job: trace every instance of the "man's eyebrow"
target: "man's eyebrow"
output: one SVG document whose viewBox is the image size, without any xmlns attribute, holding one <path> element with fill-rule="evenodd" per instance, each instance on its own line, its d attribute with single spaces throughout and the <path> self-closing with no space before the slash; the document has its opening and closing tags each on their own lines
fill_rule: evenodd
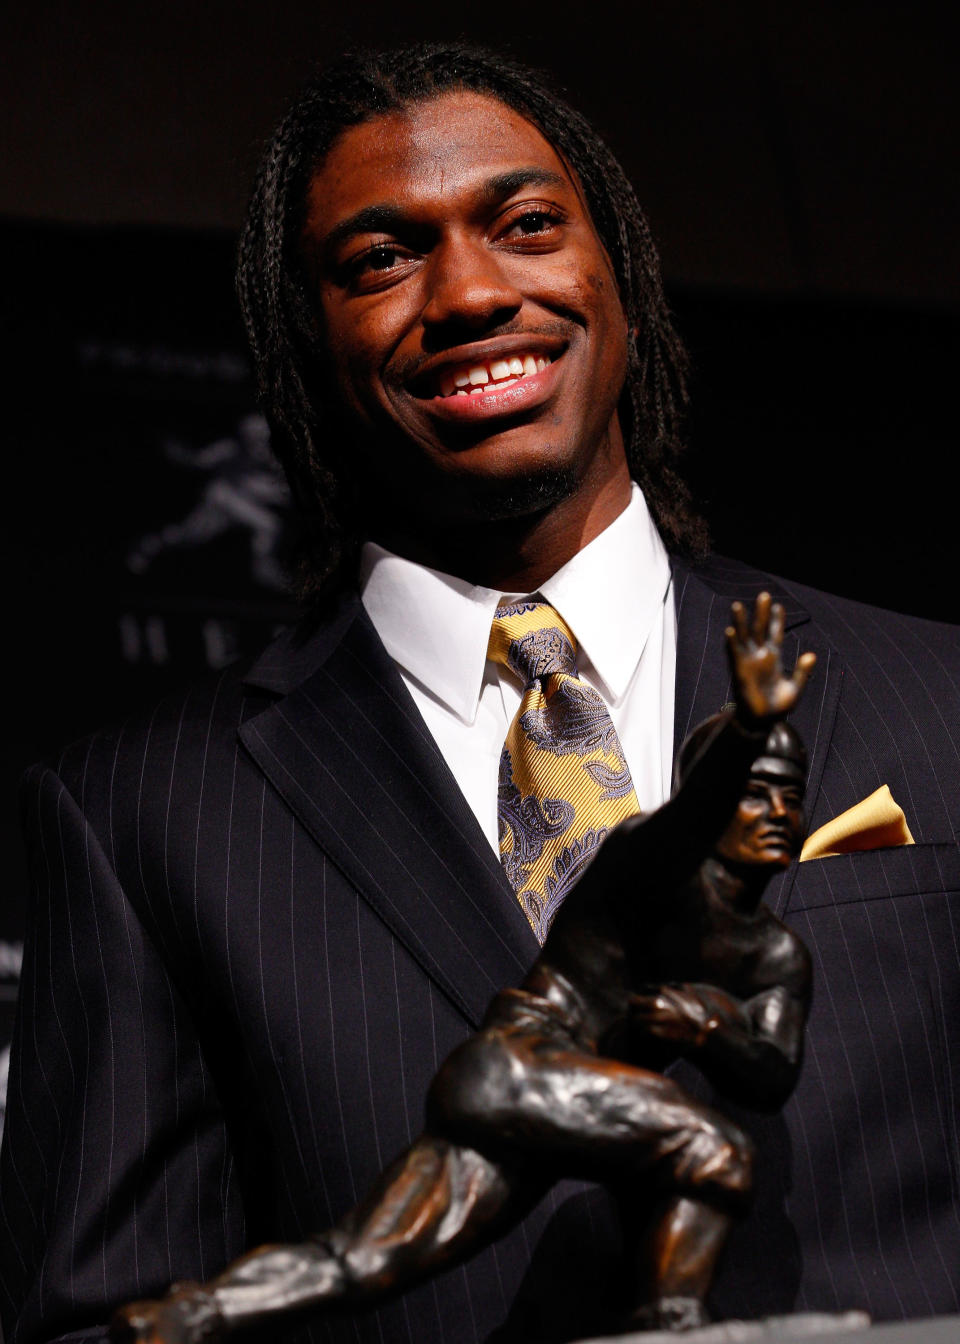
<svg viewBox="0 0 960 1344">
<path fill-rule="evenodd" d="M 340 222 L 331 229 L 323 243 L 324 248 L 329 250 L 345 239 L 359 234 L 380 232 L 391 233 L 410 221 L 404 212 L 397 206 L 385 203 L 366 206 Z"/>
<path fill-rule="evenodd" d="M 565 176 L 555 171 L 540 167 L 529 167 L 506 171 L 487 180 L 483 187 L 483 194 L 492 201 L 503 200 L 526 187 L 535 186 L 568 187 L 570 183 Z"/>
<path fill-rule="evenodd" d="M 349 238 L 364 233 L 394 233 L 410 224 L 410 218 L 402 209 L 389 203 L 380 203 L 364 207 L 337 224 L 331 229 L 323 244 L 326 251 Z M 563 174 L 541 167 L 528 167 L 505 171 L 490 178 L 482 184 L 480 192 L 485 203 L 495 204 L 528 187 L 569 187 L 569 181 Z"/>
</svg>

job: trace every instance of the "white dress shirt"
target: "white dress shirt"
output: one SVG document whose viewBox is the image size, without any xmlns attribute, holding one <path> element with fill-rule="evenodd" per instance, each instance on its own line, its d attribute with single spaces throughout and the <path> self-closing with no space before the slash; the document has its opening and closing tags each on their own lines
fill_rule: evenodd
<svg viewBox="0 0 960 1344">
<path fill-rule="evenodd" d="M 507 730 L 519 706 L 523 688 L 513 671 L 488 661 L 486 653 L 493 616 L 502 598 L 543 598 L 559 612 L 578 640 L 577 668 L 582 678 L 599 692 L 611 711 L 642 811 L 660 806 L 670 794 L 672 764 L 676 625 L 669 560 L 639 488 L 634 484 L 629 505 L 608 527 L 541 586 L 536 594 L 504 594 L 414 563 L 368 541 L 362 551 L 360 576 L 362 601 L 460 787 L 496 852 L 498 765 Z"/>
</svg>

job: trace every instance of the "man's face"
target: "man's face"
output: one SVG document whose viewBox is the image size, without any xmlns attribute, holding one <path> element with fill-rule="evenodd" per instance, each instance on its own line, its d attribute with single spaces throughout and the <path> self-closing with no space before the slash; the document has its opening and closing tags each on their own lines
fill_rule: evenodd
<svg viewBox="0 0 960 1344">
<path fill-rule="evenodd" d="M 575 181 L 557 153 L 531 124 L 493 97 L 457 91 L 351 128 L 337 141 L 310 185 L 303 243 L 334 388 L 358 479 L 384 501 L 430 516 L 431 509 L 450 519 L 519 515 L 538 497 L 601 488 L 625 465 L 616 411 L 626 368 L 626 325 L 611 267 Z"/>
<path fill-rule="evenodd" d="M 755 764 L 736 813 L 717 846 L 718 856 L 737 865 L 768 865 L 785 868 L 799 851 L 804 831 L 803 799 L 804 781 L 802 773 L 790 762 L 776 758 L 761 758 Z"/>
</svg>

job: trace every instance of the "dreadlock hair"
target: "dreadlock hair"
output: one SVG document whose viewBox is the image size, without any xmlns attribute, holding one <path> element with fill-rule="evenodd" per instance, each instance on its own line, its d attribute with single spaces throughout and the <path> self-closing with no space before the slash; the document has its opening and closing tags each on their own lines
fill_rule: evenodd
<svg viewBox="0 0 960 1344">
<path fill-rule="evenodd" d="M 360 537 L 347 483 L 338 465 L 332 409 L 326 406 L 318 374 L 324 355 L 311 302 L 300 245 L 309 182 L 338 137 L 349 127 L 460 88 L 492 96 L 519 113 L 542 133 L 578 177 L 595 227 L 612 263 L 628 328 L 628 369 L 619 408 L 629 466 L 669 547 L 694 554 L 706 548 L 707 533 L 676 466 L 681 450 L 680 425 L 686 406 L 687 355 L 671 321 L 662 288 L 659 259 L 646 218 L 619 163 L 586 118 L 561 101 L 543 76 L 494 52 L 463 43 L 422 43 L 384 51 L 351 52 L 325 69 L 301 92 L 274 133 L 259 169 L 239 247 L 238 291 L 254 362 L 260 403 L 271 429 L 274 451 L 286 473 L 300 522 L 299 587 L 302 599 L 316 598 L 344 579 Z"/>
</svg>

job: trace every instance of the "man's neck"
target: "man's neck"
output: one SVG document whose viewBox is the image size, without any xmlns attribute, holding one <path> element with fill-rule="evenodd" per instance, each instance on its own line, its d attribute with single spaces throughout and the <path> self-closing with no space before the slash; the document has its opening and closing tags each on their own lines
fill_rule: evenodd
<svg viewBox="0 0 960 1344">
<path fill-rule="evenodd" d="M 459 521 L 451 525 L 434 524 L 416 534 L 387 527 L 377 528 L 374 539 L 394 552 L 416 562 L 475 584 L 504 592 L 532 593 L 603 531 L 621 514 L 631 500 L 631 483 L 625 462 L 623 471 L 594 492 L 579 491 L 543 510 L 519 518 Z"/>
</svg>

